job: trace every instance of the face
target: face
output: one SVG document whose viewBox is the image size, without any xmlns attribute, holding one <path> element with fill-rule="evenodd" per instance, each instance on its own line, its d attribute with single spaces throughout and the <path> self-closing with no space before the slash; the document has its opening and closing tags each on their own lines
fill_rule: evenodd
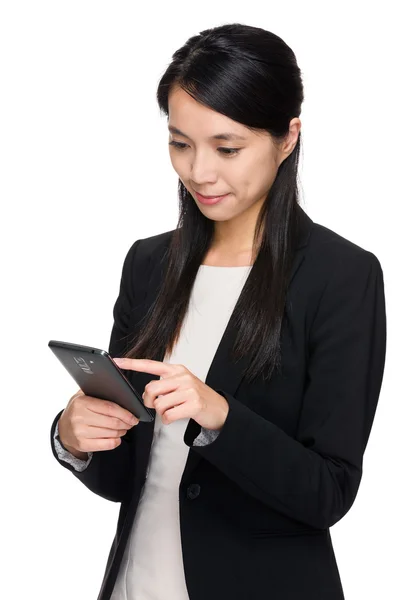
<svg viewBox="0 0 420 600">
<path fill-rule="evenodd" d="M 169 151 L 172 164 L 182 182 L 194 199 L 201 212 L 214 221 L 234 221 L 241 222 L 252 214 L 256 218 L 274 180 L 281 162 L 292 152 L 297 140 L 300 127 L 300 120 L 296 118 L 290 122 L 288 140 L 281 145 L 275 145 L 270 135 L 265 131 L 251 131 L 243 125 L 199 103 L 178 86 L 171 90 L 169 97 L 169 109 L 168 128 L 177 128 L 181 133 L 169 131 Z M 228 194 L 221 202 L 213 205 L 202 204 L 198 199 L 197 192 L 207 196 L 216 196 Z M 224 133 L 234 134 L 232 139 L 213 139 L 215 135 Z"/>
</svg>

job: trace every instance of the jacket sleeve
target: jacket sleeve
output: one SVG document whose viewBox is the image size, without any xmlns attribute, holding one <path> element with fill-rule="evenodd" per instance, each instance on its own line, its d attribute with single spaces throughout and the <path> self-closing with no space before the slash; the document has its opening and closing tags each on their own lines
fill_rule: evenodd
<svg viewBox="0 0 420 600">
<path fill-rule="evenodd" d="M 64 409 L 62 409 L 53 420 L 50 433 L 51 448 L 54 456 L 61 465 L 69 470 L 88 488 L 94 493 L 108 500 L 115 502 L 121 502 L 129 497 L 130 490 L 131 428 L 121 439 L 121 444 L 112 450 L 98 451 L 94 452 L 90 462 L 83 470 L 79 471 L 70 463 L 59 456 L 56 449 L 54 435 L 58 421 Z M 114 321 L 108 351 L 111 356 L 122 356 L 126 350 L 129 321 L 129 315 L 134 302 L 132 280 L 135 255 L 141 240 L 137 240 L 130 248 L 125 258 L 122 270 L 119 293 L 113 309 Z"/>
<path fill-rule="evenodd" d="M 341 265 L 326 284 L 312 324 L 309 339 L 307 377 L 296 437 L 289 436 L 280 427 L 253 411 L 229 393 L 221 389 L 215 390 L 225 397 L 229 404 L 229 412 L 217 440 L 203 447 L 193 446 L 194 450 L 219 469 L 247 493 L 273 509 L 291 518 L 313 527 L 324 529 L 332 526 L 344 516 L 353 504 L 361 481 L 363 456 L 371 430 L 382 383 L 386 349 L 386 317 L 383 274 L 379 261 L 372 252 L 364 251 Z M 192 444 L 187 434 L 183 439 L 188 446 Z"/>
</svg>

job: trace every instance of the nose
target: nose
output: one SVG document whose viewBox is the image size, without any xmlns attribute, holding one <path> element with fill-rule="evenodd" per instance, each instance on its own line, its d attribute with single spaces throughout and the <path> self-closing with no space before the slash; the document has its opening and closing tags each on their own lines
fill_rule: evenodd
<svg viewBox="0 0 420 600">
<path fill-rule="evenodd" d="M 207 183 L 210 188 L 211 184 L 217 181 L 217 174 L 215 166 L 209 153 L 203 154 L 196 153 L 195 158 L 192 162 L 190 168 L 190 180 L 196 183 L 192 185 L 196 188 L 203 189 Z"/>
</svg>

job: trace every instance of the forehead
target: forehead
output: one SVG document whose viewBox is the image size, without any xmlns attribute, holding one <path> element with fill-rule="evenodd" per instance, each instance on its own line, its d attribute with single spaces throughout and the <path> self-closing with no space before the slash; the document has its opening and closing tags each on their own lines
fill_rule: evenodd
<svg viewBox="0 0 420 600">
<path fill-rule="evenodd" d="M 208 139 L 232 141 L 237 140 L 243 140 L 247 139 L 246 136 L 240 135 L 234 132 L 222 132 L 207 136 Z M 189 137 L 187 133 L 182 131 L 178 128 L 170 124 L 168 126 L 168 130 L 172 133 L 188 138 Z"/>
<path fill-rule="evenodd" d="M 168 130 L 173 133 L 187 137 L 201 136 L 209 139 L 234 140 L 244 140 L 249 138 L 250 132 L 246 127 L 198 102 L 186 92 L 178 87 L 170 91 L 168 102 Z"/>
</svg>

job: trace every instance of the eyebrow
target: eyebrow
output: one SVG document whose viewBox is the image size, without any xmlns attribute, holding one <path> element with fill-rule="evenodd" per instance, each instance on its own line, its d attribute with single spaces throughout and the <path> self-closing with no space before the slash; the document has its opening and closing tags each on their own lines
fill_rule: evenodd
<svg viewBox="0 0 420 600">
<path fill-rule="evenodd" d="M 229 141 L 237 139 L 246 140 L 246 137 L 242 136 L 238 134 L 232 133 L 226 132 L 228 133 L 222 133 L 211 136 L 209 139 L 216 139 L 225 140 Z M 177 128 L 173 126 L 169 125 L 168 130 L 173 133 L 180 135 L 188 139 L 190 139 L 188 136 Z"/>
</svg>

